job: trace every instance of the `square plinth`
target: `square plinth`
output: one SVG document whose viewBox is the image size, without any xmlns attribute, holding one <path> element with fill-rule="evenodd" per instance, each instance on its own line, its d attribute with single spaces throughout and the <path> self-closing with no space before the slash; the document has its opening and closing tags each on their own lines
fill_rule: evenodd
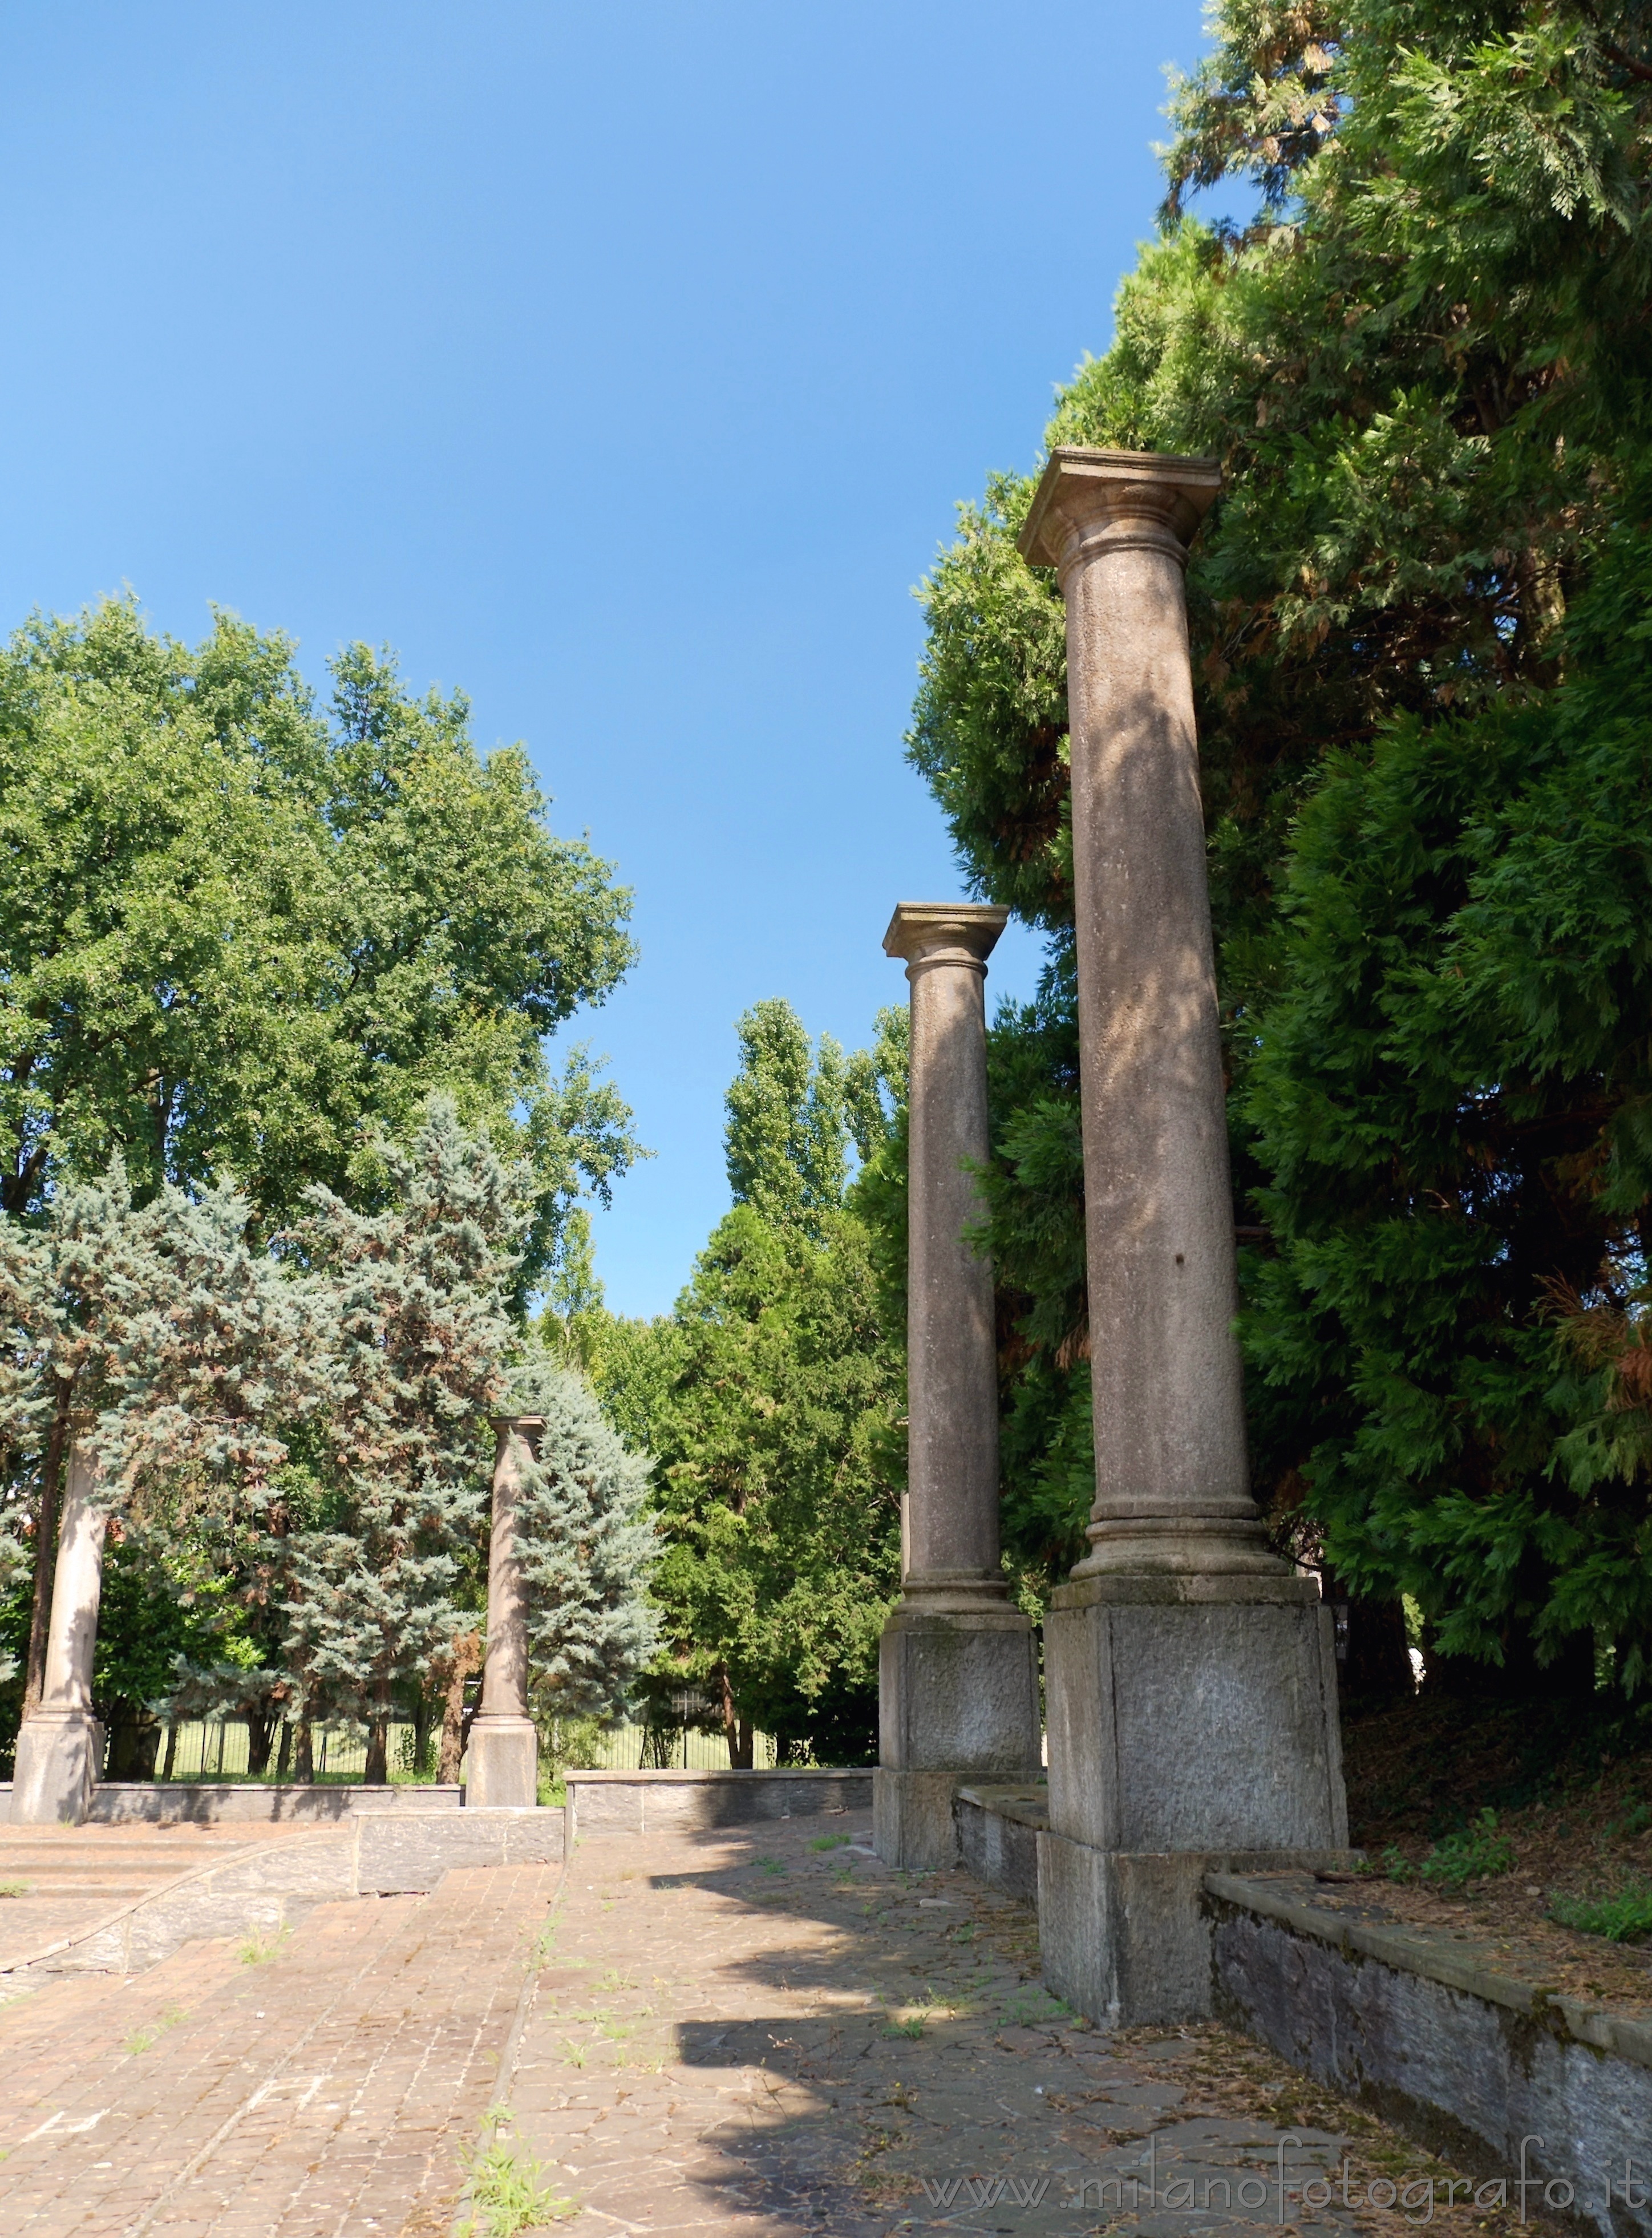
<svg viewBox="0 0 1652 2238">
<path fill-rule="evenodd" d="M 84 1711 L 38 1710 L 22 1725 L 17 1745 L 10 1816 L 11 1824 L 82 1824 L 86 1819 L 102 1764 L 105 1736 L 102 1723 Z"/>
<path fill-rule="evenodd" d="M 476 1809 L 532 1809 L 537 1805 L 537 1730 L 530 1718 L 479 1716 L 472 1725 L 466 1762 L 466 1805 Z"/>
<path fill-rule="evenodd" d="M 889 1619 L 880 1647 L 880 1765 L 874 1784 L 874 1844 L 885 1861 L 909 1870 L 935 1870 L 952 1865 L 960 1857 L 951 1798 L 958 1783 L 988 1778 L 1021 1779 L 1039 1775 L 1041 1751 L 1037 1639 L 1028 1619 L 1008 1607 L 968 1612 L 935 1612 L 903 1605 Z"/>
</svg>

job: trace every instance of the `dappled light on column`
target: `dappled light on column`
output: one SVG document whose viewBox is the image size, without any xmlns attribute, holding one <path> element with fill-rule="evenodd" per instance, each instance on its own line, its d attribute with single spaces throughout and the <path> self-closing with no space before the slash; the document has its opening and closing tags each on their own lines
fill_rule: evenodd
<svg viewBox="0 0 1652 2238">
<path fill-rule="evenodd" d="M 93 1709 L 92 1690 L 108 1514 L 96 1502 L 97 1467 L 88 1450 L 82 1425 L 71 1447 L 55 1568 L 43 1698 L 19 1730 L 10 1817 L 17 1824 L 82 1823 L 102 1770 L 104 1733 Z"/>
<path fill-rule="evenodd" d="M 1222 484 L 1213 460 L 1061 447 L 1052 453 L 1020 541 L 1029 561 L 1055 567 L 1066 605 L 1076 946 L 1095 1480 L 1087 1556 L 1053 1598 L 1046 1631 L 1050 1832 L 1040 1836 L 1040 1936 L 1051 1985 L 1094 2018 L 1132 2023 L 1197 2017 L 1210 2010 L 1208 1933 L 1199 1897 L 1204 1871 L 1225 1857 L 1332 1852 L 1346 1840 L 1330 1623 L 1316 1585 L 1272 1553 L 1248 1484 L 1226 1117 L 1184 585 L 1187 546 Z"/>
</svg>

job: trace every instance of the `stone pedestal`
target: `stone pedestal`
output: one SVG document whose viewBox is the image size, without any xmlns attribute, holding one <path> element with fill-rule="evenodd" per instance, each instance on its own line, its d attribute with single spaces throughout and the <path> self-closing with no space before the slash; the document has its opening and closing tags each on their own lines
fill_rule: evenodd
<svg viewBox="0 0 1652 2238">
<path fill-rule="evenodd" d="M 1107 2025 L 1169 2022 L 1209 2016 L 1211 1980 L 1199 1888 L 1203 1873 L 1242 1855 L 1249 1868 L 1345 1858 L 1347 1834 L 1337 1711 L 1332 1621 L 1312 1580 L 1290 1575 L 1132 1575 L 1113 1573 L 1076 1578 L 1055 1593 L 1046 1625 L 1050 1831 L 1040 1837 L 1040 1936 L 1044 1976 L 1055 1994 Z"/>
<path fill-rule="evenodd" d="M 498 1442 L 492 1493 L 486 1655 L 481 1705 L 471 1731 L 466 1767 L 466 1807 L 530 1809 L 537 1805 L 537 1731 L 528 1714 L 527 1597 L 517 1541 L 517 1507 L 525 1472 L 536 1457 L 543 1418 L 505 1417 L 494 1420 Z"/>
<path fill-rule="evenodd" d="M 909 1308 L 909 1486 L 903 1520 L 903 1593 L 880 1644 L 880 1764 L 875 1779 L 875 1846 L 887 1861 L 914 1871 L 950 1866 L 959 1856 L 951 1800 L 956 1784 L 976 1778 L 1037 1776 L 1041 1750 L 1036 1640 L 1028 1620 L 1010 1606 L 1000 1561 L 996 1364 L 992 1268 L 969 1239 L 982 1208 L 973 1170 L 989 1156 L 983 985 L 988 957 L 1007 918 L 1001 908 L 955 904 L 900 905 L 885 937 L 886 952 L 907 959 L 911 997 Z"/>
<path fill-rule="evenodd" d="M 1009 1606 L 948 1612 L 903 1601 L 885 1627 L 880 1645 L 880 1765 L 874 1779 L 874 1844 L 881 1857 L 917 1871 L 951 1865 L 959 1855 L 951 1801 L 957 1785 L 988 1778 L 1018 1779 L 1037 1775 L 1039 1754 L 1038 1640 L 1027 1619 Z"/>
<path fill-rule="evenodd" d="M 92 1682 L 107 1517 L 92 1499 L 96 1473 L 78 1437 L 70 1450 L 54 1577 L 42 1705 L 23 1722 L 17 1741 L 10 1810 L 12 1824 L 80 1824 L 85 1819 L 102 1769 L 105 1735 L 92 1710 Z"/>
<path fill-rule="evenodd" d="M 1053 453 L 1021 540 L 1029 560 L 1056 566 L 1067 605 L 1076 945 L 1096 1486 L 1086 1557 L 1054 1599 L 1046 1632 L 1051 1831 L 1040 1837 L 1041 1941 L 1049 1984 L 1095 2020 L 1131 2025 L 1208 2014 L 1211 1974 L 1199 1887 L 1214 1862 L 1336 1852 L 1346 1838 L 1330 1621 L 1313 1579 L 1299 1577 L 1270 1552 L 1248 1486 L 1225 1098 L 1183 581 L 1186 546 L 1220 486 L 1213 461 L 1062 447 Z"/>
</svg>

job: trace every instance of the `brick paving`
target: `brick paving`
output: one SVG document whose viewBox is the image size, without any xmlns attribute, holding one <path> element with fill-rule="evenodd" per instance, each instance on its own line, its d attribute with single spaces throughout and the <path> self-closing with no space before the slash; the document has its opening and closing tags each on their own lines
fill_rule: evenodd
<svg viewBox="0 0 1652 2238">
<path fill-rule="evenodd" d="M 519 2161 L 531 2155 L 565 2203 L 557 2227 L 570 2237 L 876 2238 L 926 2231 L 1010 2232 L 1034 2238 L 1128 2229 L 1167 2238 L 1285 2227 L 1338 2237 L 1353 2228 L 1400 2232 L 1398 2215 L 1300 2201 L 1304 2183 L 1338 2170 L 1345 2145 L 1355 2161 L 1354 2202 L 1371 2175 L 1443 2165 L 1292 2075 L 1263 2050 L 1214 2029 L 1135 2033 L 1112 2041 L 1074 2022 L 1041 1987 L 1031 1915 L 979 1889 L 963 1874 L 894 1874 L 870 1854 L 869 1818 L 855 1814 L 692 1836 L 591 1839 L 576 1851 L 552 1943 L 506 2085 Z M 1500 2226 L 1470 2218 L 1462 2188 L 1454 2220 L 1438 2214 L 1435 2228 L 1462 2233 Z M 1282 2149 L 1287 2197 L 1277 2194 Z"/>
<path fill-rule="evenodd" d="M 442 2232 L 459 2181 L 459 2158 L 488 2105 L 525 1979 L 525 1948 L 545 1914 L 558 1874 L 541 1867 L 451 1872 L 433 1897 L 354 1900 L 320 1906 L 265 1961 L 248 1964 L 231 1942 L 197 1943 L 130 1982 L 106 1976 L 56 1981 L 0 2009 L 0 2067 L 8 2086 L 0 2117 L 0 2228 L 8 2238 L 347 2238 L 421 2226 Z"/>
<path fill-rule="evenodd" d="M 1301 2202 L 1303 2182 L 1353 2156 L 1357 2183 L 1414 2168 L 1450 2173 L 1245 2043 L 1212 2028 L 1107 2037 L 1074 2023 L 1041 1987 L 1031 1916 L 954 1874 L 905 1877 L 871 1856 L 868 1818 L 860 1814 L 582 1844 L 570 1866 L 453 1871 L 434 1895 L 323 1904 L 265 1962 L 245 1964 L 231 1943 L 197 1942 L 142 1976 L 63 1978 L 0 2008 L 0 2235 L 29 2238 L 451 2238 L 468 2152 L 485 2139 L 555 2191 L 554 2228 L 576 2238 L 891 2238 L 939 2230 L 1048 2238 L 1126 2230 L 1152 2238 L 1259 2237 L 1263 2227 L 1338 2238 L 1357 2230 L 1399 2238 L 1398 2215 Z M 1446 2238 L 1505 2228 L 1462 2204 L 1431 2219 Z"/>
</svg>

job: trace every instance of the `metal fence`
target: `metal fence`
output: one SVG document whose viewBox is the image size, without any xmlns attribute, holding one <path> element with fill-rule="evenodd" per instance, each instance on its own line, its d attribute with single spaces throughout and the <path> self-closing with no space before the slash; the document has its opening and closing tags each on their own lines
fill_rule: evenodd
<svg viewBox="0 0 1652 2238">
<path fill-rule="evenodd" d="M 641 1725 L 629 1725 L 596 1733 L 582 1729 L 577 1769 L 628 1771 L 641 1769 L 646 1747 L 651 1768 L 709 1770 L 728 1769 L 729 1750 L 722 1734 L 691 1729 L 652 1732 Z M 249 1733 L 244 1721 L 224 1719 L 179 1724 L 172 1747 L 171 1778 L 175 1782 L 248 1779 Z M 365 1773 L 367 1735 L 361 1724 L 317 1724 L 312 1731 L 316 1778 L 361 1779 Z M 414 1730 L 411 1723 L 392 1722 L 387 1757 L 392 1780 L 409 1778 L 413 1772 Z M 753 1768 L 773 1769 L 777 1754 L 772 1736 L 754 1734 Z M 159 1778 L 167 1761 L 168 1738 L 162 1734 L 155 1773 Z M 273 1747 L 266 1779 L 274 1778 L 278 1751 Z M 430 1737 L 433 1756 L 438 1736 Z"/>
</svg>

